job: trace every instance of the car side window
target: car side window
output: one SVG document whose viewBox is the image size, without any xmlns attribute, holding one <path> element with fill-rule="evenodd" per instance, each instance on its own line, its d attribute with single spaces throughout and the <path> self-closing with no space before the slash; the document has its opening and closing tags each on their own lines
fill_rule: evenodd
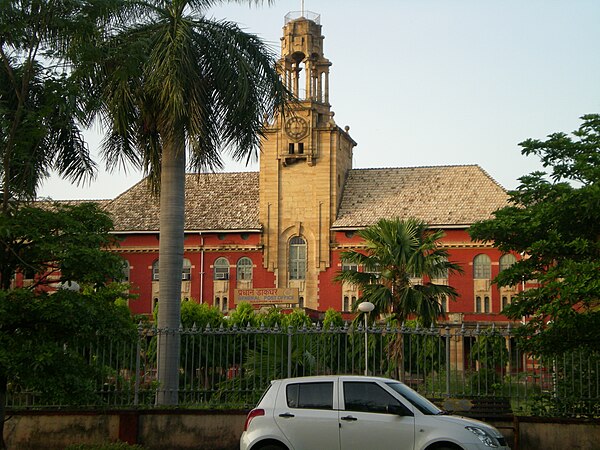
<svg viewBox="0 0 600 450">
<path fill-rule="evenodd" d="M 288 407 L 293 408 L 316 409 L 333 409 L 333 382 L 317 382 L 313 383 L 296 383 L 288 384 L 286 388 L 286 398 Z"/>
<path fill-rule="evenodd" d="M 391 405 L 401 406 L 401 403 L 376 383 L 368 382 L 344 382 L 343 386 L 345 407 L 345 411 L 353 411 L 379 413 L 388 413 L 388 407 Z"/>
</svg>

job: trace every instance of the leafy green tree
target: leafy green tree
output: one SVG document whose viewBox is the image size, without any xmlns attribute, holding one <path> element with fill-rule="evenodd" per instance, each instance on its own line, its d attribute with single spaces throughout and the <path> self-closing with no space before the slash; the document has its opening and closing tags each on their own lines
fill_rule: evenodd
<svg viewBox="0 0 600 450">
<path fill-rule="evenodd" d="M 470 378 L 470 386 L 473 392 L 490 394 L 498 391 L 502 386 L 502 372 L 509 361 L 509 356 L 505 337 L 494 330 L 486 330 L 477 336 L 477 338 L 471 349 L 470 357 L 472 361 L 477 363 L 476 369 Z"/>
<path fill-rule="evenodd" d="M 359 287 L 361 292 L 359 302 L 368 301 L 374 304 L 375 308 L 369 316 L 374 321 L 380 314 L 390 313 L 401 324 L 413 314 L 421 325 L 428 326 L 436 322 L 438 316 L 442 314 L 440 305 L 443 298 L 455 299 L 458 294 L 453 287 L 434 283 L 430 280 L 447 278 L 449 274 L 462 272 L 460 266 L 448 260 L 448 252 L 442 248 L 439 241 L 443 236 L 442 230 L 430 230 L 425 223 L 415 219 L 404 220 L 396 219 L 382 219 L 374 225 L 362 230 L 358 234 L 364 241 L 365 251 L 353 250 L 342 253 L 342 260 L 359 266 L 363 271 L 344 270 L 339 273 L 335 280 L 353 284 Z M 412 283 L 411 278 L 419 278 L 423 280 L 423 284 Z"/>
<path fill-rule="evenodd" d="M 208 326 L 214 329 L 219 327 L 224 321 L 222 313 L 216 307 L 205 304 L 206 303 L 200 304 L 192 300 L 185 301 L 182 301 L 181 308 L 181 323 L 184 328 L 189 329 L 195 326 L 200 330 L 204 329 Z"/>
<path fill-rule="evenodd" d="M 258 317 L 252 305 L 246 302 L 241 302 L 243 303 L 238 304 L 234 310 L 230 312 L 227 322 L 230 327 L 236 326 L 239 328 L 253 327 L 258 325 Z"/>
<path fill-rule="evenodd" d="M 106 31 L 107 39 L 92 58 L 82 59 L 78 75 L 89 82 L 89 90 L 101 101 L 97 111 L 108 131 L 103 147 L 105 159 L 114 165 L 130 162 L 146 171 L 153 186 L 160 194 L 160 310 L 157 325 L 162 329 L 178 329 L 180 322 L 180 290 L 183 259 L 185 166 L 195 170 L 213 169 L 222 167 L 221 149 L 229 148 L 235 158 L 248 160 L 255 156 L 264 120 L 287 100 L 287 92 L 276 71 L 275 59 L 258 37 L 244 32 L 233 23 L 214 20 L 203 15 L 215 2 L 207 0 L 152 0 L 145 2 L 135 2 L 136 12 Z M 176 404 L 178 400 L 179 339 L 160 339 L 159 344 L 158 376 L 160 384 L 157 400 L 158 404 Z"/>
<path fill-rule="evenodd" d="M 39 186 L 51 169 L 72 182 L 88 181 L 95 174 L 95 164 L 91 159 L 81 132 L 81 125 L 89 125 L 89 117 L 85 112 L 87 102 L 91 99 L 72 76 L 70 63 L 76 47 L 88 46 L 109 16 L 110 7 L 120 2 L 70 0 L 4 0 L 0 5 L 0 189 L 3 193 L 2 211 L 7 211 L 10 201 L 33 199 Z"/>
<path fill-rule="evenodd" d="M 118 255 L 104 251 L 119 244 L 111 233 L 113 224 L 109 216 L 93 203 L 82 203 L 78 205 L 52 204 L 48 203 L 43 207 L 19 207 L 0 217 L 0 285 L 3 290 L 9 290 L 17 272 L 22 274 L 29 273 L 34 275 L 32 289 L 39 288 L 60 282 L 71 282 L 86 283 L 99 286 L 104 285 L 107 279 L 120 279 L 122 275 L 123 261 Z"/>
<path fill-rule="evenodd" d="M 114 301 L 125 296 L 123 285 L 107 285 L 107 280 L 122 277 L 123 260 L 116 254 L 105 250 L 115 245 L 114 238 L 108 233 L 114 228 L 110 218 L 94 204 L 86 203 L 74 206 L 56 204 L 41 208 L 26 207 L 12 208 L 8 214 L 0 215 L 0 268 L 2 289 L 0 289 L 0 423 L 4 425 L 5 407 L 9 384 L 13 388 L 20 386 L 38 391 L 45 400 L 56 402 L 74 401 L 90 396 L 94 387 L 90 380 L 97 368 L 84 362 L 80 353 L 74 350 L 76 344 L 84 345 L 104 333 L 108 336 L 127 337 L 136 332 L 127 307 Z M 14 289 L 11 284 L 15 274 L 27 272 L 34 274 L 34 284 L 29 288 Z M 80 291 L 61 289 L 51 294 L 55 287 L 75 283 L 83 287 Z"/>
<path fill-rule="evenodd" d="M 495 281 L 500 286 L 518 285 L 523 282 L 536 285 L 520 294 L 504 311 L 507 316 L 516 320 L 526 317 L 526 323 L 518 331 L 529 338 L 523 340 L 524 347 L 539 354 L 550 354 L 580 348 L 599 351 L 600 345 L 597 335 L 600 322 L 600 114 L 583 115 L 581 126 L 570 136 L 564 133 L 552 133 L 545 141 L 529 139 L 520 144 L 524 155 L 537 155 L 548 172 L 535 172 L 520 178 L 521 183 L 516 190 L 509 192 L 509 205 L 495 212 L 493 219 L 474 224 L 470 231 L 473 239 L 492 243 L 502 251 L 520 253 L 525 256 L 508 269 L 501 272 Z"/>
</svg>

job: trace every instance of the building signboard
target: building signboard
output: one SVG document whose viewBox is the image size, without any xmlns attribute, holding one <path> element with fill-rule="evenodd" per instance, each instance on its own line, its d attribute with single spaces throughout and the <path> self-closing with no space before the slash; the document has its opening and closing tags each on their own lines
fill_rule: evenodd
<svg viewBox="0 0 600 450">
<path fill-rule="evenodd" d="M 276 304 L 297 304 L 299 301 L 299 293 L 298 288 L 256 288 L 254 289 L 235 289 L 234 296 L 235 304 L 245 302 L 257 305 Z"/>
</svg>

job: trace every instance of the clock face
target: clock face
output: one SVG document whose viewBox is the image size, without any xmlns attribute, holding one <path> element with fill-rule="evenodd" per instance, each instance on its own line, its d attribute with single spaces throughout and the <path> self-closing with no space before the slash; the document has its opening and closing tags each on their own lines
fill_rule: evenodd
<svg viewBox="0 0 600 450">
<path fill-rule="evenodd" d="M 300 139 L 306 135 L 308 130 L 308 126 L 307 122 L 303 118 L 297 117 L 293 117 L 286 121 L 285 130 L 288 135 L 289 136 L 294 139 Z"/>
</svg>

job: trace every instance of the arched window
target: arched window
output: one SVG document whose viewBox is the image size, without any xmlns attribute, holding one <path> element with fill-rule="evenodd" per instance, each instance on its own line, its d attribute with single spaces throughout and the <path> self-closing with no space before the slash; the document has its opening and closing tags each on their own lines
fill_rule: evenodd
<svg viewBox="0 0 600 450">
<path fill-rule="evenodd" d="M 475 301 L 475 312 L 477 313 L 481 313 L 482 311 L 482 303 L 481 298 L 480 296 L 476 296 Z"/>
<path fill-rule="evenodd" d="M 304 280 L 306 275 L 307 257 L 307 248 L 306 241 L 301 237 L 297 236 L 290 239 L 289 250 L 289 268 L 290 280 Z"/>
<path fill-rule="evenodd" d="M 491 260 L 486 254 L 480 254 L 474 257 L 473 264 L 473 277 L 476 279 L 491 279 Z"/>
<path fill-rule="evenodd" d="M 183 261 L 182 276 L 182 280 L 190 280 L 191 278 L 191 268 L 192 266 L 190 260 L 184 257 Z"/>
<path fill-rule="evenodd" d="M 507 269 L 513 265 L 516 261 L 516 257 L 512 254 L 505 254 L 500 257 L 499 264 L 499 270 L 502 271 Z"/>
<path fill-rule="evenodd" d="M 182 280 L 191 280 L 191 263 L 189 259 L 185 258 L 183 259 L 182 276 Z M 159 260 L 156 260 L 152 266 L 152 281 L 159 281 Z M 127 280 L 129 279 L 129 275 L 127 272 Z"/>
<path fill-rule="evenodd" d="M 223 257 L 218 257 L 214 264 L 214 280 L 229 280 L 229 263 L 227 259 Z"/>
<path fill-rule="evenodd" d="M 298 306 L 299 308 L 303 308 L 304 306 L 304 297 L 299 297 L 299 301 Z"/>
<path fill-rule="evenodd" d="M 343 299 L 342 311 L 350 311 L 350 300 L 348 296 L 344 296 Z"/>
<path fill-rule="evenodd" d="M 490 298 L 487 296 L 485 296 L 484 299 L 484 311 L 485 313 L 489 313 L 490 311 Z"/>
<path fill-rule="evenodd" d="M 253 264 L 251 259 L 247 257 L 243 257 L 238 260 L 237 265 L 237 281 L 252 281 L 252 274 Z"/>
<path fill-rule="evenodd" d="M 155 281 L 159 281 L 159 261 L 158 259 L 153 263 L 152 268 L 152 280 Z"/>
</svg>

